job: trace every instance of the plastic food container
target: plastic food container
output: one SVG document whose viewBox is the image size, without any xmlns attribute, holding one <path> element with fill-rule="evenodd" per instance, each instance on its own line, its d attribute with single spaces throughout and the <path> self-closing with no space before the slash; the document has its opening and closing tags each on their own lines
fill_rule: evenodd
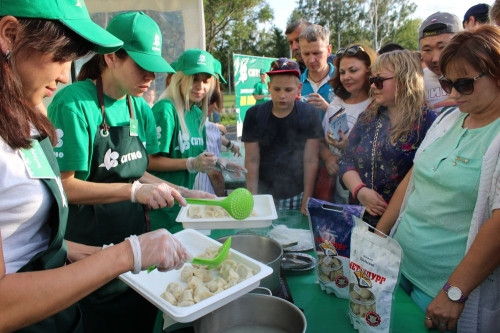
<svg viewBox="0 0 500 333">
<path fill-rule="evenodd" d="M 243 220 L 237 220 L 231 217 L 209 218 L 192 218 L 188 216 L 189 208 L 195 205 L 189 205 L 182 207 L 176 219 L 177 222 L 181 223 L 186 230 L 187 228 L 203 230 L 224 229 L 264 228 L 270 226 L 273 220 L 278 218 L 272 195 L 254 195 L 254 210 L 258 216 L 251 216 Z M 200 205 L 203 210 L 205 206 Z"/>
<path fill-rule="evenodd" d="M 259 286 L 260 280 L 271 274 L 273 270 L 269 267 L 237 251 L 231 249 L 228 257 L 251 268 L 255 274 L 251 277 L 221 292 L 203 300 L 191 306 L 185 307 L 174 306 L 161 297 L 167 286 L 171 282 L 176 282 L 184 285 L 185 283 L 181 281 L 181 270 L 174 270 L 166 272 L 160 272 L 156 269 L 150 273 L 143 271 L 138 274 L 133 274 L 129 272 L 122 274 L 119 278 L 166 314 L 171 319 L 171 322 L 178 322 L 185 323 L 193 321 L 213 311 L 245 294 Z M 206 251 L 206 247 L 221 245 L 220 243 L 206 236 L 195 230 L 187 229 L 179 232 L 174 235 L 187 249 L 191 254 L 195 256 Z"/>
</svg>

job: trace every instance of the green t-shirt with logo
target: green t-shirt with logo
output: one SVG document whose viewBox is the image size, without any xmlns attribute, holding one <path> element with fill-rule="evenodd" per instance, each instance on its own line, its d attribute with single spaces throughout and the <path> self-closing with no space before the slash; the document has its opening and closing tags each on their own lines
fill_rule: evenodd
<svg viewBox="0 0 500 333">
<path fill-rule="evenodd" d="M 54 150 L 61 171 L 75 171 L 75 178 L 86 180 L 89 174 L 95 136 L 102 121 L 102 116 L 98 101 L 96 87 L 91 80 L 76 82 L 64 88 L 56 94 L 48 109 L 48 116 L 56 128 L 58 136 L 58 142 Z M 156 126 L 152 112 L 146 101 L 141 97 L 131 97 L 134 115 L 138 122 L 138 137 L 143 144 L 148 154 L 154 154 L 158 152 L 158 148 L 156 136 Z M 116 100 L 104 95 L 106 122 L 109 126 L 125 126 L 130 124 L 130 116 L 126 98 L 120 100 Z"/>
<path fill-rule="evenodd" d="M 260 81 L 254 85 L 254 90 L 253 94 L 256 95 L 269 95 L 268 86 L 268 84 L 267 83 L 263 83 Z M 265 103 L 266 102 L 269 100 L 269 97 L 266 97 L 260 100 L 256 100 L 256 105 Z"/>
<path fill-rule="evenodd" d="M 190 135 L 183 135 L 179 121 L 178 114 L 172 101 L 164 99 L 157 102 L 152 108 L 157 127 L 157 134 L 159 150 L 159 155 L 171 158 L 184 158 L 195 157 L 206 150 L 206 130 L 204 125 L 200 131 L 200 125 L 204 124 L 202 111 L 198 106 L 193 105 L 190 110 L 184 112 L 184 118 Z M 163 227 L 169 229 L 172 233 L 183 228 L 179 223 L 174 222 L 181 207 L 177 205 L 172 208 L 168 208 L 150 211 L 151 226 L 153 230 Z M 190 173 L 186 170 L 178 170 L 180 171 L 159 172 L 151 171 L 153 175 L 177 185 L 192 189 L 195 179 L 196 173 Z"/>
</svg>

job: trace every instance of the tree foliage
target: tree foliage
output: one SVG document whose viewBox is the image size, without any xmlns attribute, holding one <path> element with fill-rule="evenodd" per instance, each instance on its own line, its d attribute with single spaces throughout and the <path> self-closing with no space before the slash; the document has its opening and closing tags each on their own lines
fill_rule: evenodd
<svg viewBox="0 0 500 333">
<path fill-rule="evenodd" d="M 265 47 L 277 45 L 275 40 L 276 36 L 272 31 L 267 31 L 259 26 L 273 21 L 273 11 L 265 0 L 204 0 L 205 27 L 206 33 L 206 49 L 223 63 L 223 74 L 228 76 L 228 67 L 232 57 L 232 53 L 237 53 L 253 55 L 269 55 Z"/>
<path fill-rule="evenodd" d="M 414 35 L 410 37 L 411 31 L 407 28 L 414 27 L 414 23 L 409 25 L 409 16 L 417 8 L 413 2 L 405 0 L 297 0 L 297 10 L 291 15 L 295 18 L 301 18 L 327 27 L 331 32 L 331 41 L 335 49 L 357 42 L 365 43 L 372 46 L 376 51 L 383 44 L 390 42 L 402 43 L 412 45 L 409 38 L 417 39 L 417 30 L 414 30 Z M 405 33 L 400 33 L 401 29 L 405 29 Z"/>
<path fill-rule="evenodd" d="M 362 43 L 373 46 L 375 50 L 387 42 L 394 42 L 410 49 L 418 49 L 417 33 L 420 20 L 410 18 L 411 13 L 415 11 L 416 5 L 410 0 L 296 0 L 289 3 L 296 6 L 287 23 L 302 19 L 328 27 L 331 33 L 331 41 L 334 50 L 355 43 Z M 289 51 L 284 32 L 275 26 L 269 27 L 274 17 L 273 11 L 266 0 L 204 0 L 206 39 L 207 50 L 222 62 L 224 76 L 229 75 L 230 65 L 233 53 L 272 57 L 289 56 Z"/>
</svg>

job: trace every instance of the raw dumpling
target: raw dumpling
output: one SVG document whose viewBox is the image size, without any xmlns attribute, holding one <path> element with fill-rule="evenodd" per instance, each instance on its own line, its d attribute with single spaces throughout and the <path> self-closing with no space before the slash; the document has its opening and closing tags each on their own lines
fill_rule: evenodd
<svg viewBox="0 0 500 333">
<path fill-rule="evenodd" d="M 226 280 L 227 282 L 230 271 L 235 269 L 237 265 L 237 264 L 235 261 L 228 259 L 221 264 L 219 268 L 221 277 L 225 280 Z"/>
<path fill-rule="evenodd" d="M 179 300 L 177 305 L 180 306 L 187 306 L 194 305 L 194 302 L 192 290 L 188 289 L 185 289 L 180 299 Z"/>
<path fill-rule="evenodd" d="M 238 273 L 233 269 L 231 269 L 226 279 L 227 283 L 231 286 L 235 285 L 239 281 L 240 277 Z"/>
<path fill-rule="evenodd" d="M 199 278 L 195 276 L 193 276 L 189 282 L 186 288 L 187 289 L 192 290 L 193 293 L 199 288 L 204 286 L 203 281 Z"/>
<path fill-rule="evenodd" d="M 207 286 L 210 292 L 214 293 L 214 294 L 219 292 L 225 289 L 226 288 L 224 288 L 227 283 L 225 280 L 220 277 L 216 277 L 218 278 L 214 279 L 208 283 L 207 282 Z"/>
<path fill-rule="evenodd" d="M 195 268 L 193 266 L 189 265 L 185 265 L 181 271 L 181 281 L 185 282 L 189 282 L 194 275 Z"/>
<path fill-rule="evenodd" d="M 166 289 L 166 291 L 168 291 L 170 293 L 178 300 L 181 296 L 183 292 L 183 289 L 181 285 L 175 282 L 170 282 Z"/>
<path fill-rule="evenodd" d="M 210 271 L 209 271 L 205 269 L 195 269 L 194 272 L 194 276 L 206 283 L 207 282 L 211 281 L 213 278 L 213 276 Z"/>
<path fill-rule="evenodd" d="M 239 277 L 238 282 L 238 283 L 243 281 L 247 279 L 252 276 L 253 276 L 253 271 L 247 266 L 242 264 L 238 264 L 235 270 Z"/>
<path fill-rule="evenodd" d="M 188 211 L 188 216 L 191 218 L 202 218 L 203 216 L 203 209 L 201 206 L 191 205 Z"/>
<path fill-rule="evenodd" d="M 213 295 L 206 286 L 202 285 L 197 288 L 194 294 L 194 299 L 195 303 L 197 303 L 204 299 L 205 299 Z"/>
<path fill-rule="evenodd" d="M 194 305 L 195 304 L 194 301 L 182 301 L 178 303 L 177 306 L 181 307 L 185 307 Z"/>
<path fill-rule="evenodd" d="M 175 297 L 168 291 L 166 291 L 161 294 L 161 297 L 165 299 L 165 300 L 173 305 L 176 305 L 177 303 L 177 301 Z"/>
</svg>

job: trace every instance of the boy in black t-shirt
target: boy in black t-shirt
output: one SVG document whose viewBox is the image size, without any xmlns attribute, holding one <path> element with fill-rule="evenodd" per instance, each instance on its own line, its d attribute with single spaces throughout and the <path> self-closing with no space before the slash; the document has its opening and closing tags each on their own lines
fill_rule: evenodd
<svg viewBox="0 0 500 333">
<path fill-rule="evenodd" d="M 278 209 L 300 209 L 305 215 L 307 198 L 312 196 L 318 167 L 318 156 L 319 142 L 323 135 L 320 119 L 315 109 L 304 103 L 297 100 L 302 87 L 300 80 L 300 71 L 297 63 L 285 58 L 281 58 L 271 63 L 271 70 L 267 73 L 270 77 L 269 90 L 271 101 L 252 107 L 247 111 L 244 122 L 242 140 L 245 144 L 245 166 L 248 171 L 246 178 L 248 189 L 254 194 L 272 194 Z"/>
</svg>

